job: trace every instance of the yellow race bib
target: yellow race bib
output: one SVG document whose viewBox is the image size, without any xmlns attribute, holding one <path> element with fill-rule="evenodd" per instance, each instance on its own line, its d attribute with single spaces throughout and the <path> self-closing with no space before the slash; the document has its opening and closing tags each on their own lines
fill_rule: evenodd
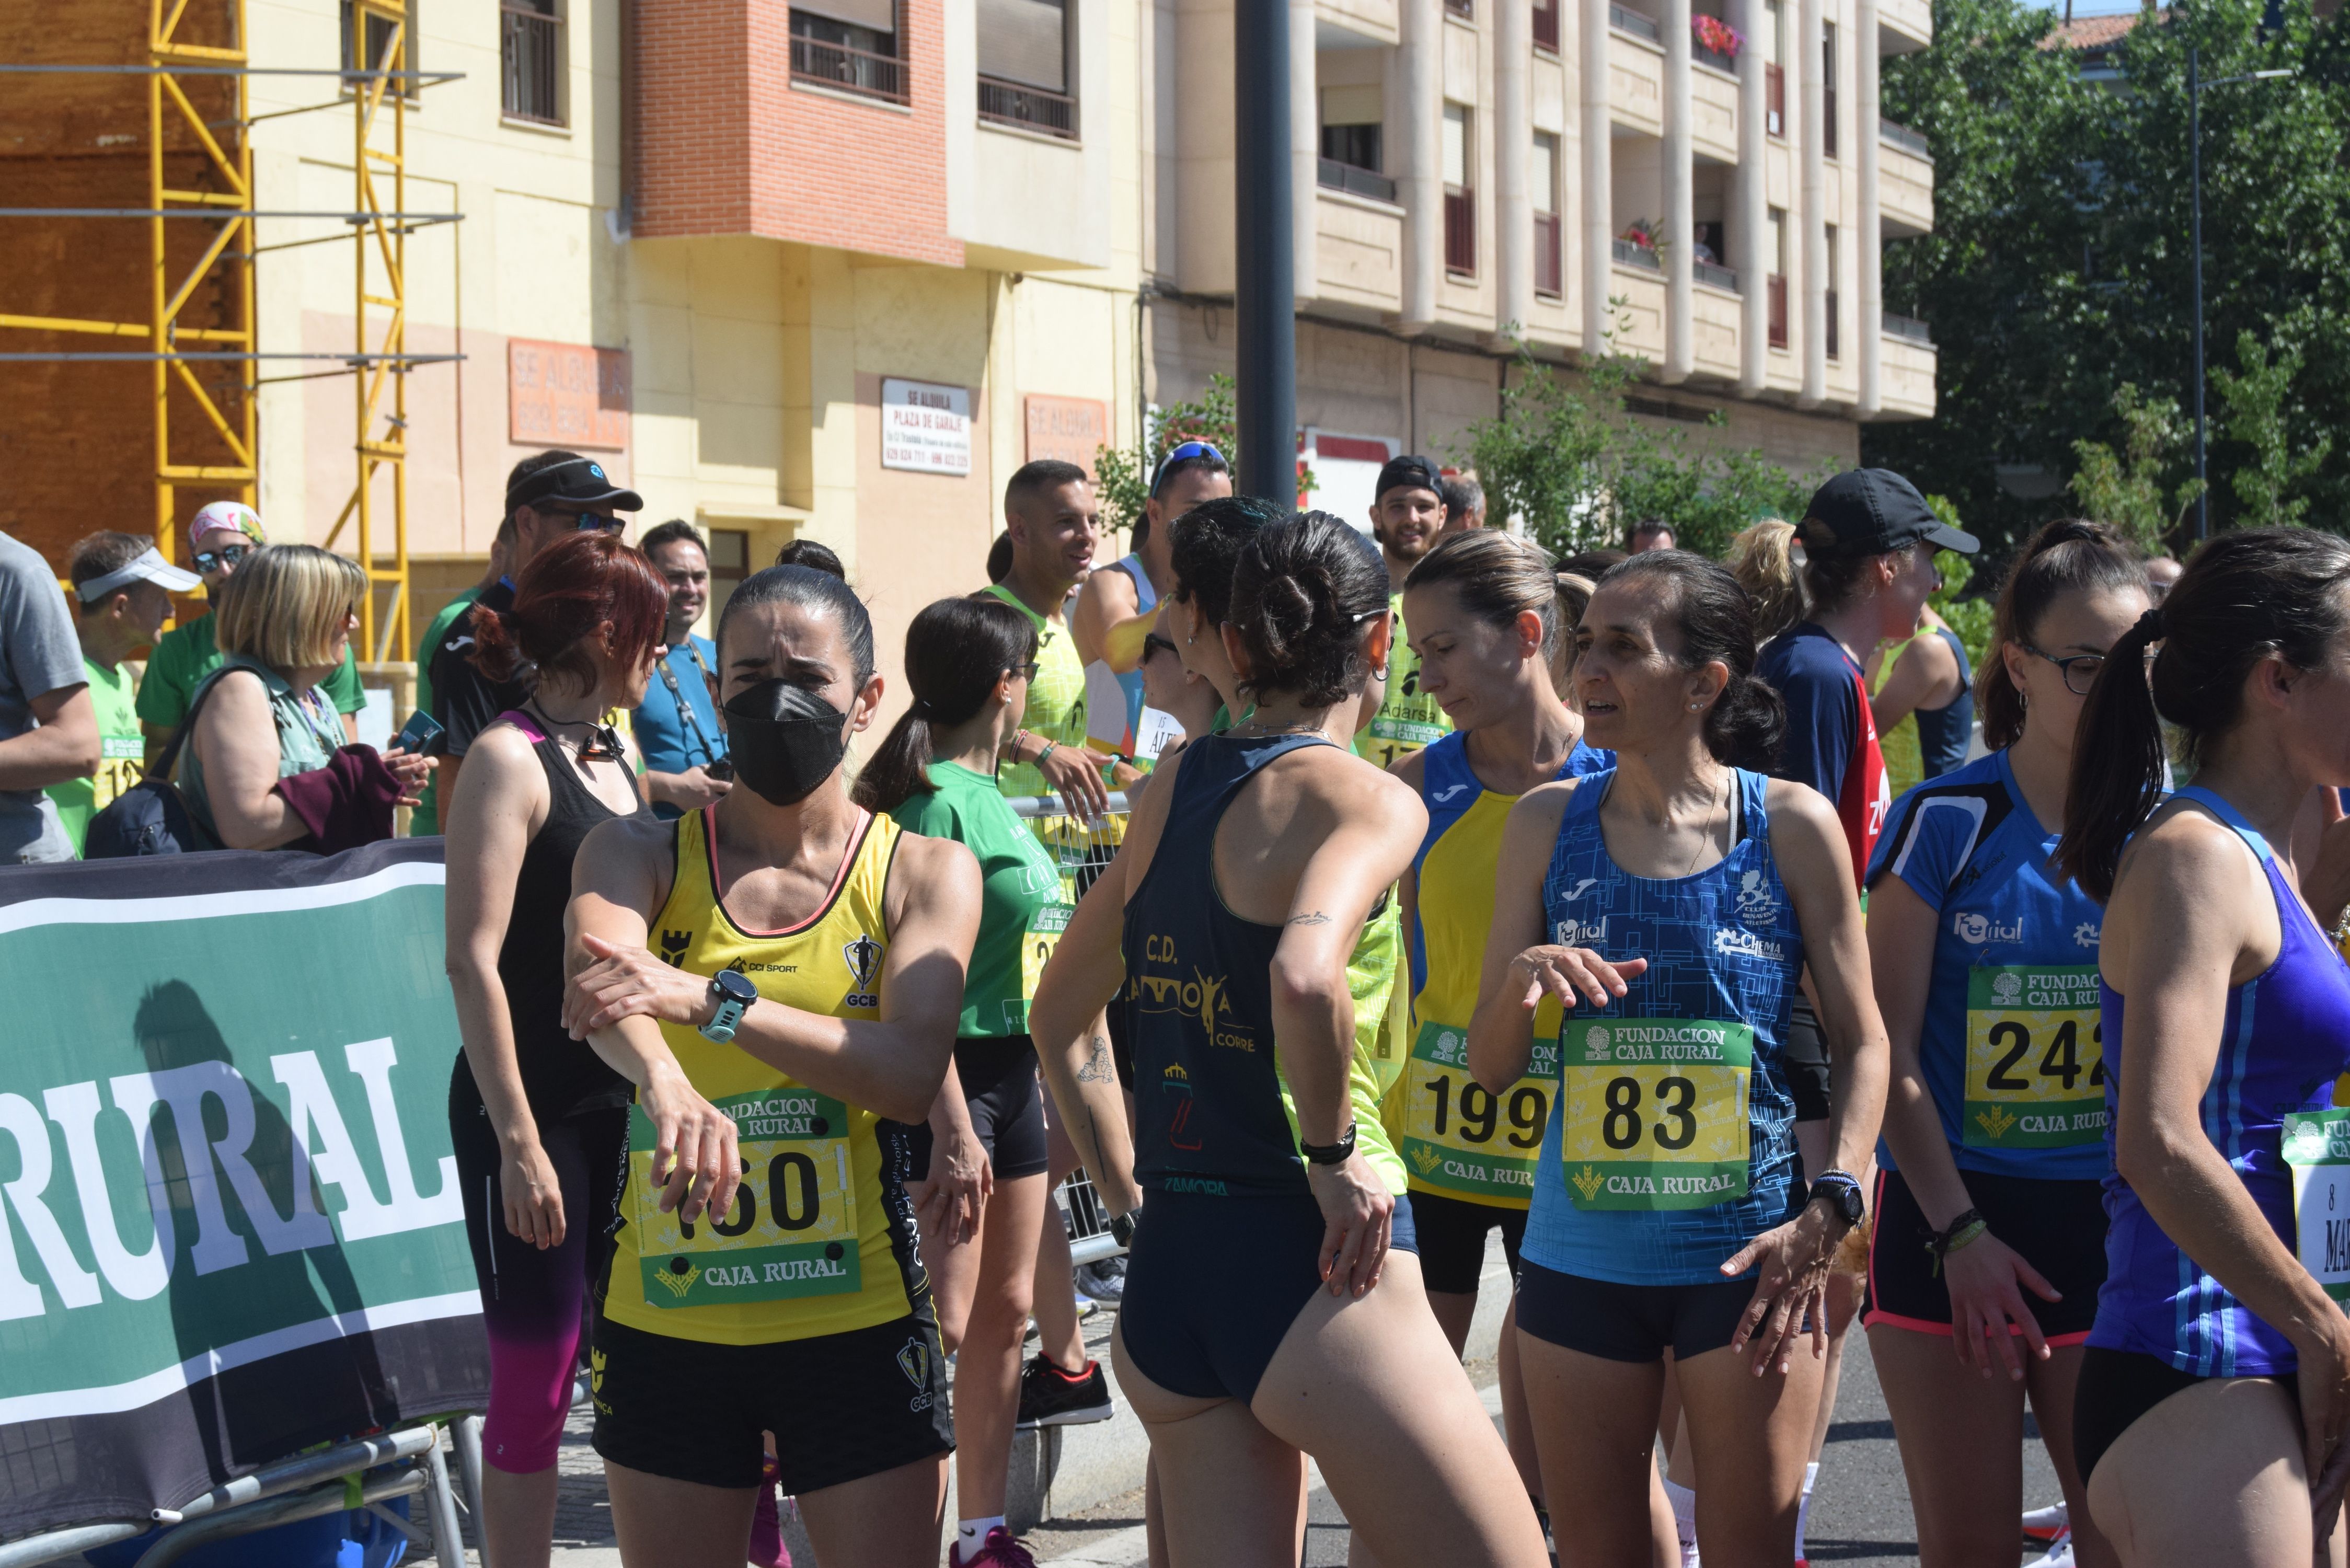
<svg viewBox="0 0 2350 1568">
<path fill-rule="evenodd" d="M 1976 966 L 1970 971 L 1962 1143 L 1968 1147 L 2053 1148 L 2100 1142 L 2106 1127 L 2098 970 L 2090 966 Z"/>
<path fill-rule="evenodd" d="M 745 1172 L 730 1213 L 689 1223 L 660 1208 L 660 1189 L 650 1180 L 655 1130 L 641 1108 L 631 1106 L 629 1160 L 644 1299 L 656 1307 L 675 1308 L 851 1293 L 862 1288 L 847 1108 L 837 1099 L 795 1085 L 714 1101 L 736 1123 Z"/>
<path fill-rule="evenodd" d="M 1634 1018 L 1569 1023 L 1562 1033 L 1563 1127 L 1562 1167 L 1574 1203 L 1586 1210 L 1659 1210 L 1709 1207 L 1742 1198 L 1749 1190 L 1752 1029 L 1746 1024 L 1708 1020 Z"/>
<path fill-rule="evenodd" d="M 1414 1177 L 1424 1187 L 1475 1200 L 1523 1206 L 1530 1199 L 1536 1163 L 1550 1112 L 1550 1085 L 1558 1073 L 1556 1039 L 1534 1041 L 1529 1073 L 1498 1097 L 1482 1088 L 1466 1070 L 1466 1029 L 1423 1020 L 1405 1071 L 1401 1151 Z"/>
</svg>

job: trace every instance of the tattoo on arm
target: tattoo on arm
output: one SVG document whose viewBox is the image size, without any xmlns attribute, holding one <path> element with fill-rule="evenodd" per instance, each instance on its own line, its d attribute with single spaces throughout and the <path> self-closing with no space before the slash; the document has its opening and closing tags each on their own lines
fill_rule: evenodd
<svg viewBox="0 0 2350 1568">
<path fill-rule="evenodd" d="M 1318 926 L 1331 923 L 1332 917 L 1324 912 L 1318 910 L 1291 918 L 1284 923 L 1289 926 Z"/>
<path fill-rule="evenodd" d="M 1088 1057 L 1076 1075 L 1078 1083 L 1092 1083 L 1107 1081 L 1114 1077 L 1115 1071 L 1107 1041 L 1101 1035 L 1094 1035 L 1088 1042 Z"/>
</svg>

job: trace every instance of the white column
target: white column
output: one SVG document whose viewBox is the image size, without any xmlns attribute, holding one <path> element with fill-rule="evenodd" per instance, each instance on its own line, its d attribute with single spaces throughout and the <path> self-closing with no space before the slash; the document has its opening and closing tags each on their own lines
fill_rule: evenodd
<svg viewBox="0 0 2350 1568">
<path fill-rule="evenodd" d="M 1389 116 L 1403 128 L 1397 194 L 1405 209 L 1401 327 L 1408 333 L 1433 325 L 1443 265 L 1443 187 L 1441 163 L 1442 75 L 1442 0 L 1399 0 L 1400 47 L 1398 52 L 1399 111 Z"/>
<path fill-rule="evenodd" d="M 1766 58 L 1762 41 L 1770 19 L 1763 0 L 1731 0 L 1732 25 L 1746 39 L 1738 61 L 1739 161 L 1730 179 L 1729 263 L 1738 271 L 1742 296 L 1739 392 L 1744 397 L 1759 397 L 1765 385 L 1768 359 L 1768 278 L 1773 261 L 1768 251 Z"/>
<path fill-rule="evenodd" d="M 1318 296 L 1317 235 L 1319 118 L 1314 0 L 1289 0 L 1291 68 L 1290 74 L 1295 295 L 1300 303 Z"/>
<path fill-rule="evenodd" d="M 1496 201 L 1494 218 L 1497 330 L 1519 338 L 1532 320 L 1534 302 L 1533 220 L 1529 178 L 1532 130 L 1530 72 L 1532 65 L 1531 6 L 1527 0 L 1493 0 L 1491 39 L 1494 53 L 1493 123 Z"/>
<path fill-rule="evenodd" d="M 1664 60 L 1662 80 L 1662 138 L 1660 169 L 1661 223 L 1666 272 L 1665 353 L 1659 379 L 1670 384 L 1687 379 L 1694 365 L 1693 280 L 1694 248 L 1690 0 L 1663 0 Z"/>
<path fill-rule="evenodd" d="M 1798 407 L 1815 408 L 1826 400 L 1826 188 L 1824 141 L 1826 133 L 1823 78 L 1824 0 L 1801 0 L 1797 38 L 1784 70 L 1795 80 L 1800 95 L 1800 153 L 1802 161 L 1800 207 L 1794 219 L 1801 227 L 1801 349 L 1804 370 Z"/>
<path fill-rule="evenodd" d="M 1604 350 L 1612 324 L 1607 302 L 1612 290 L 1612 161 L 1608 65 L 1610 45 L 1607 17 L 1608 0 L 1580 0 L 1580 76 L 1582 90 L 1582 186 L 1584 354 L 1595 357 Z"/>
<path fill-rule="evenodd" d="M 1880 102 L 1877 0 L 1856 0 L 1852 42 L 1855 59 L 1855 78 L 1857 198 L 1853 243 L 1857 260 L 1859 385 L 1857 410 L 1862 419 L 1875 415 L 1881 408 L 1882 306 L 1880 191 Z"/>
</svg>

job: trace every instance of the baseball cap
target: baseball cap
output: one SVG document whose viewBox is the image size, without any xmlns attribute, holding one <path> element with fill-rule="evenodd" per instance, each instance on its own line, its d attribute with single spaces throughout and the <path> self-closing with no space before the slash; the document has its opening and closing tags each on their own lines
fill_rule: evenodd
<svg viewBox="0 0 2350 1568">
<path fill-rule="evenodd" d="M 143 553 L 118 570 L 76 585 L 76 594 L 83 604 L 93 604 L 135 582 L 142 580 L 151 582 L 172 593 L 188 593 L 203 581 L 198 575 L 172 566 L 162 557 L 160 550 L 151 545 Z M 212 528 L 234 525 L 214 524 Z"/>
<path fill-rule="evenodd" d="M 1975 536 L 1940 522 L 1910 481 L 1891 470 L 1864 468 L 1837 472 L 1817 490 L 1808 504 L 1797 534 L 1808 554 L 1819 556 L 1874 556 L 1901 549 L 1920 541 L 1961 553 L 1975 554 L 1980 546 Z"/>
<path fill-rule="evenodd" d="M 1374 499 L 1383 498 L 1390 490 L 1400 487 L 1425 489 L 1441 497 L 1441 477 L 1435 464 L 1424 456 L 1407 454 L 1389 459 L 1378 472 Z"/>
<path fill-rule="evenodd" d="M 225 530 L 242 532 L 257 546 L 267 543 L 258 514 L 250 507 L 234 501 L 217 501 L 205 505 L 195 514 L 189 524 L 188 537 L 192 553 L 202 548 L 201 542 L 208 533 Z"/>
<path fill-rule="evenodd" d="M 583 456 L 554 463 L 526 475 L 508 489 L 505 501 L 508 514 L 524 505 L 538 506 L 548 502 L 579 509 L 608 504 L 618 511 L 640 511 L 644 504 L 639 493 L 614 483 L 597 461 Z"/>
</svg>

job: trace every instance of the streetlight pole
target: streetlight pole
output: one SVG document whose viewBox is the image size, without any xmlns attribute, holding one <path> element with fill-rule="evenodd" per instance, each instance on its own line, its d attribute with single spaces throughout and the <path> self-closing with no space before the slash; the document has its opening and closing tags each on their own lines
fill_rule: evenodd
<svg viewBox="0 0 2350 1568">
<path fill-rule="evenodd" d="M 1296 502 L 1294 192 L 1291 150 L 1291 44 L 1288 0 L 1236 0 L 1234 17 L 1235 294 L 1237 425 L 1241 492 L 1294 507 Z"/>
</svg>

